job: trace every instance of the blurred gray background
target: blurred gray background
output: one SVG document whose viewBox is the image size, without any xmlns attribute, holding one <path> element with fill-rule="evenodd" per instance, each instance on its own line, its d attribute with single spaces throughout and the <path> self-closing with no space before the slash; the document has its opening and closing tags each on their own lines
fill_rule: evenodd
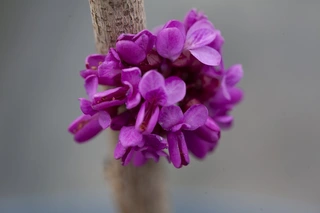
<svg viewBox="0 0 320 213">
<path fill-rule="evenodd" d="M 240 86 L 245 90 L 245 101 L 234 110 L 235 126 L 231 131 L 223 132 L 220 145 L 214 154 L 207 157 L 205 161 L 192 160 L 190 166 L 179 170 L 174 169 L 172 165 L 168 165 L 169 171 L 170 187 L 177 203 L 181 198 L 178 193 L 190 196 L 181 202 L 192 200 L 194 205 L 206 205 L 213 209 L 215 205 L 235 206 L 233 212 L 240 212 L 241 206 L 251 210 L 243 212 L 258 212 L 276 206 L 271 212 L 320 212 L 320 139 L 320 72 L 319 68 L 320 54 L 320 1 L 314 0 L 199 0 L 195 1 L 187 0 L 145 0 L 148 28 L 151 29 L 171 18 L 182 19 L 190 8 L 196 7 L 205 12 L 222 32 L 226 41 L 224 52 L 226 64 L 242 63 L 246 74 Z M 77 98 L 85 96 L 83 82 L 78 73 L 84 66 L 84 58 L 89 54 L 95 52 L 94 41 L 88 2 L 84 0 L 27 0 L 2 0 L 0 10 L 0 56 L 1 60 L 0 83 L 0 196 L 0 206 L 1 212 L 12 212 L 11 208 L 23 207 L 25 213 L 30 206 L 35 213 L 37 198 L 43 203 L 66 194 L 89 195 L 100 197 L 96 203 L 108 200 L 104 192 L 107 188 L 103 176 L 103 161 L 108 150 L 107 134 L 103 134 L 86 144 L 80 145 L 76 144 L 66 129 L 69 123 L 80 113 Z M 62 199 L 56 204 L 60 206 L 74 201 Z M 195 202 L 202 196 L 207 201 L 203 204 Z M 73 206 L 80 202 L 80 197 Z M 63 212 L 59 210 L 51 212 Z"/>
</svg>

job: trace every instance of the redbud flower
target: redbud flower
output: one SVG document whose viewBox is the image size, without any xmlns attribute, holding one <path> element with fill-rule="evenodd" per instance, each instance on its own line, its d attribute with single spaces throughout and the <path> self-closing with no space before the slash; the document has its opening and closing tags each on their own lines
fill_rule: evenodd
<svg viewBox="0 0 320 213">
<path fill-rule="evenodd" d="M 222 49 L 225 42 L 220 30 L 216 29 L 205 14 L 194 9 L 186 15 L 183 22 L 178 20 L 171 20 L 156 29 L 153 33 L 147 30 L 143 30 L 136 34 L 119 34 L 115 47 L 110 49 L 106 55 L 93 54 L 86 57 L 86 68 L 79 73 L 84 79 L 84 85 L 88 98 L 80 98 L 80 109 L 84 114 L 70 124 L 68 131 L 74 135 L 74 140 L 80 143 L 86 142 L 110 126 L 113 131 L 120 131 L 118 141 L 113 155 L 125 166 L 131 163 L 136 166 L 142 165 L 150 159 L 157 162 L 163 157 L 177 169 L 190 163 L 190 153 L 198 159 L 203 159 L 215 150 L 219 142 L 222 129 L 230 128 L 234 122 L 231 112 L 243 98 L 243 92 L 237 86 L 243 76 L 243 70 L 241 64 L 236 64 L 225 70 Z M 98 91 L 98 85 L 107 85 L 108 87 Z"/>
</svg>

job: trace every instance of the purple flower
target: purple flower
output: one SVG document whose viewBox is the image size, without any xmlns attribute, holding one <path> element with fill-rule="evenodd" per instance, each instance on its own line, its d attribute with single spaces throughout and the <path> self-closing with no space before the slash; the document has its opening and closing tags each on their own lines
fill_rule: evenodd
<svg viewBox="0 0 320 213">
<path fill-rule="evenodd" d="M 115 47 L 110 49 L 106 56 L 97 54 L 89 55 L 86 59 L 86 69 L 80 73 L 84 79 L 84 85 L 88 98 L 80 98 L 80 108 L 84 115 L 76 119 L 69 127 L 69 131 L 73 134 L 76 141 L 80 143 L 88 140 L 109 126 L 113 131 L 120 131 L 118 143 L 114 152 L 114 158 L 121 160 L 123 166 L 132 163 L 136 166 L 143 165 L 148 159 L 152 159 L 157 163 L 162 155 L 177 168 L 190 164 L 189 152 L 199 159 L 205 158 L 207 154 L 214 151 L 220 138 L 220 129 L 230 128 L 233 123 L 232 109 L 243 99 L 243 91 L 236 87 L 243 76 L 242 65 L 236 64 L 225 70 L 222 54 L 224 39 L 220 31 L 216 29 L 205 14 L 194 9 L 188 13 L 183 21 L 171 20 L 153 31 L 143 30 L 136 34 L 122 34 L 118 37 Z M 110 86 L 108 88 L 98 92 L 98 84 Z M 169 155 L 165 152 L 168 147 Z"/>
<path fill-rule="evenodd" d="M 197 9 L 193 9 L 191 10 L 190 10 L 187 14 L 184 19 L 184 23 L 186 30 L 189 30 L 192 25 L 198 21 L 203 20 L 208 20 L 207 16 L 202 12 L 195 10 Z"/>
<path fill-rule="evenodd" d="M 96 75 L 97 77 L 97 72 L 98 68 L 104 61 L 106 57 L 105 55 L 97 54 L 92 54 L 88 56 L 87 56 L 85 61 L 86 69 L 81 71 L 80 70 L 80 75 L 85 79 L 87 77 L 91 75 Z"/>
<path fill-rule="evenodd" d="M 210 118 L 207 118 L 205 124 L 194 131 L 184 131 L 187 146 L 191 153 L 195 155 L 197 158 L 202 159 L 210 152 L 212 152 L 216 147 L 220 138 L 220 129 L 218 125 Z"/>
<path fill-rule="evenodd" d="M 152 70 L 144 74 L 139 84 L 139 90 L 142 96 L 145 100 L 140 109 L 138 114 L 135 126 L 138 131 L 148 133 L 152 132 L 158 120 L 159 110 L 159 106 L 166 106 L 174 104 L 180 101 L 184 98 L 186 91 L 186 86 L 184 82 L 180 78 L 176 77 L 170 77 L 166 79 L 158 72 L 154 70 Z"/>
<path fill-rule="evenodd" d="M 143 135 L 134 129 L 133 125 L 129 127 L 123 127 L 120 132 L 119 141 L 117 145 L 115 150 L 114 155 L 116 159 L 121 159 L 123 165 L 128 165 L 132 159 L 134 165 L 137 166 L 143 165 L 148 159 L 154 159 L 155 162 L 158 162 L 161 155 L 162 156 L 167 157 L 167 154 L 162 150 L 167 147 L 166 142 L 163 138 L 157 135 L 153 134 L 149 134 Z"/>
<path fill-rule="evenodd" d="M 168 132 L 167 135 L 168 145 L 170 158 L 173 164 L 176 168 L 180 168 L 184 165 L 189 165 L 189 156 L 184 134 L 182 133 L 185 131 L 193 131 L 205 124 L 208 117 L 208 113 L 207 108 L 203 105 L 193 105 L 183 114 L 182 110 L 178 106 L 172 105 L 170 106 L 162 107 L 159 118 L 159 123 L 162 127 L 162 128 Z"/>
<path fill-rule="evenodd" d="M 159 31 L 157 35 L 156 48 L 158 53 L 163 57 L 172 60 L 170 61 L 175 61 L 181 54 L 182 53 L 185 41 L 185 34 L 186 34 L 184 25 L 180 21 L 172 20 L 167 23 L 163 28 L 163 29 Z"/>
<path fill-rule="evenodd" d="M 221 128 L 227 129 L 231 127 L 233 122 L 233 117 L 229 114 L 236 104 L 238 104 L 243 98 L 243 93 L 241 89 L 234 87 L 230 88 L 228 88 L 228 94 L 230 95 L 230 99 L 226 98 L 222 89 L 219 90 L 216 94 L 210 101 L 209 103 L 210 115 Z"/>
<path fill-rule="evenodd" d="M 224 39 L 222 36 L 221 31 L 216 29 L 215 32 L 216 32 L 216 36 L 215 39 L 208 45 L 218 51 L 221 55 L 222 53 L 222 47 L 224 43 L 225 40 Z"/>
<path fill-rule="evenodd" d="M 124 69 L 125 68 L 123 64 L 122 65 L 121 60 L 117 52 L 112 48 L 111 47 L 106 57 L 104 62 L 100 64 L 98 68 L 98 72 L 99 82 L 101 84 L 112 86 L 117 86 L 121 84 L 121 75 L 122 69 Z"/>
<path fill-rule="evenodd" d="M 127 109 L 130 109 L 136 106 L 140 103 L 141 97 L 138 91 L 138 85 L 141 78 L 141 73 L 140 69 L 136 67 L 131 68 L 123 69 L 121 75 L 121 81 L 123 85 L 118 87 L 94 94 L 92 100 L 93 98 L 92 105 L 93 109 L 98 110 L 102 110 L 114 106 L 119 106 L 126 103 Z"/>
<path fill-rule="evenodd" d="M 202 19 L 202 20 L 195 22 L 190 28 L 187 32 L 186 37 L 186 41 L 184 47 L 187 51 L 188 49 L 192 55 L 201 62 L 206 65 L 214 66 L 219 65 L 221 60 L 221 56 L 219 52 L 213 48 L 208 45 L 216 38 L 216 31 L 210 21 L 206 20 L 207 19 Z"/>
<path fill-rule="evenodd" d="M 221 86 L 222 92 L 226 99 L 230 100 L 231 98 L 229 92 L 229 88 L 233 88 L 242 78 L 243 76 L 243 72 L 242 65 L 238 64 L 231 66 L 224 74 L 221 84 Z"/>
<path fill-rule="evenodd" d="M 144 30 L 139 33 L 135 35 L 131 34 L 124 34 L 120 35 L 117 41 L 116 45 L 116 49 L 121 59 L 127 63 L 131 64 L 132 65 L 137 65 L 142 62 L 146 58 L 147 54 L 151 51 L 155 43 L 156 38 L 152 33 L 147 30 Z"/>
<path fill-rule="evenodd" d="M 105 129 L 110 126 L 111 120 L 110 115 L 106 112 L 102 111 L 92 115 L 94 116 L 88 115 L 83 115 L 79 117 L 75 120 L 69 125 L 68 130 L 70 133 L 74 135 L 74 140 L 80 143 L 83 143 L 97 135 L 98 133 L 104 129 Z"/>
</svg>

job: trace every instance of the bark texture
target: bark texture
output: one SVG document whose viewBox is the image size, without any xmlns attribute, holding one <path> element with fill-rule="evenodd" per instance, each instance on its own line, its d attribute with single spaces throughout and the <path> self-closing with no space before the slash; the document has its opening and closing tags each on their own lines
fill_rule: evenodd
<svg viewBox="0 0 320 213">
<path fill-rule="evenodd" d="M 120 213 L 169 213 L 167 188 L 166 187 L 166 178 L 161 164 L 156 164 L 150 161 L 144 167 L 137 167 L 129 166 L 123 167 L 120 162 L 113 159 L 113 151 L 118 139 L 118 135 L 116 132 L 108 131 L 108 141 L 110 153 L 108 155 L 105 165 L 105 170 L 107 179 L 113 189 L 113 198 Z M 122 33 L 136 33 L 146 28 L 145 23 L 144 0 L 89 0 L 92 20 L 93 25 L 97 51 L 102 54 L 106 54 L 110 47 L 114 47 L 117 37 Z"/>
</svg>

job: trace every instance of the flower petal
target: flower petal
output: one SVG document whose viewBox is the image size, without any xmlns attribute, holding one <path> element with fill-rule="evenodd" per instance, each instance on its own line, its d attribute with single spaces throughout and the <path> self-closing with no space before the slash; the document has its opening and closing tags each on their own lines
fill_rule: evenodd
<svg viewBox="0 0 320 213">
<path fill-rule="evenodd" d="M 155 70 L 151 70 L 144 74 L 140 81 L 139 86 L 139 90 L 142 96 L 145 98 L 147 93 L 150 91 L 157 89 L 161 87 L 164 88 L 165 86 L 165 82 L 164 78 L 160 73 Z"/>
<path fill-rule="evenodd" d="M 173 105 L 169 106 L 166 106 L 161 109 L 159 117 L 159 123 L 163 129 L 168 130 L 166 131 L 171 131 L 172 127 L 182 122 L 183 118 L 183 113 L 179 106 Z"/>
<path fill-rule="evenodd" d="M 162 106 L 166 104 L 168 99 L 166 92 L 164 88 L 161 87 L 154 90 L 147 92 L 145 96 L 145 100 L 149 102 L 157 105 L 161 105 Z"/>
<path fill-rule="evenodd" d="M 185 82 L 178 77 L 172 76 L 174 77 L 170 77 L 165 80 L 165 85 L 166 89 L 167 97 L 168 98 L 166 104 L 167 106 L 170 105 L 174 104 L 180 101 L 185 97 L 186 91 L 186 86 Z"/>
<path fill-rule="evenodd" d="M 141 77 L 141 72 L 139 68 L 137 67 L 133 67 L 131 68 L 127 68 L 122 70 L 121 75 L 121 80 L 124 84 L 124 82 L 128 82 L 132 85 L 138 85 L 140 81 Z"/>
<path fill-rule="evenodd" d="M 94 110 L 93 110 L 92 106 L 92 102 L 88 100 L 83 98 L 79 98 L 80 104 L 80 108 L 83 113 L 87 115 L 93 115 L 97 112 Z"/>
<path fill-rule="evenodd" d="M 186 111 L 184 115 L 183 122 L 185 124 L 182 128 L 186 130 L 194 130 L 205 124 L 206 121 L 208 117 L 208 112 L 207 108 L 203 105 L 202 104 L 198 104 L 192 106 Z"/>
<path fill-rule="evenodd" d="M 228 100 L 225 96 L 221 88 L 210 101 L 210 105 L 213 105 L 217 107 L 219 106 L 230 105 L 230 104 L 233 105 L 238 104 L 243 98 L 243 91 L 239 88 L 233 87 L 227 89 L 229 94 L 230 94 L 230 99 Z"/>
<path fill-rule="evenodd" d="M 189 38 L 188 36 L 186 39 L 185 49 L 194 49 L 205 46 L 209 44 L 214 40 L 216 36 L 215 31 L 207 29 L 201 29 L 191 34 Z"/>
<path fill-rule="evenodd" d="M 92 75 L 97 75 L 97 71 L 96 70 L 84 69 L 86 70 L 81 70 L 80 72 L 80 76 L 85 79 L 89 76 Z"/>
<path fill-rule="evenodd" d="M 121 70 L 122 66 L 119 66 L 119 64 L 115 62 L 108 62 L 106 61 L 101 64 L 98 69 L 99 83 L 106 85 L 115 86 L 120 84 Z"/>
<path fill-rule="evenodd" d="M 139 146 L 139 147 L 143 146 L 144 143 L 142 134 L 135 130 L 134 126 L 131 126 L 127 127 L 125 126 L 121 128 L 119 136 L 119 140 L 121 144 L 125 147 L 130 147 Z"/>
<path fill-rule="evenodd" d="M 98 112 L 99 119 L 99 123 L 102 128 L 105 129 L 109 127 L 111 123 L 111 118 L 108 112 L 104 111 L 99 111 L 101 112 Z"/>
<path fill-rule="evenodd" d="M 214 119 L 222 129 L 228 129 L 232 127 L 233 123 L 233 116 L 229 115 L 223 115 L 221 116 L 215 116 Z"/>
<path fill-rule="evenodd" d="M 122 127 L 127 125 L 131 118 L 132 120 L 133 118 L 130 111 L 125 111 L 112 118 L 112 121 L 110 126 L 112 130 L 116 130 L 119 131 Z"/>
<path fill-rule="evenodd" d="M 146 53 L 144 49 L 142 48 L 137 44 L 132 41 L 125 40 L 121 40 L 116 43 L 116 49 L 121 59 L 122 59 L 126 62 L 133 65 L 136 65 L 143 61 L 146 57 Z"/>
<path fill-rule="evenodd" d="M 126 94 L 128 90 L 128 88 L 126 87 L 116 87 L 118 88 L 109 89 L 105 91 L 97 93 L 93 96 L 92 107 L 96 110 L 103 110 L 110 107 L 114 106 L 118 106 L 124 104 L 126 100 Z"/>
<path fill-rule="evenodd" d="M 129 88 L 127 95 L 127 99 L 126 103 L 127 109 L 131 109 L 138 105 L 140 103 L 141 97 L 139 92 L 138 87 L 141 77 L 141 72 L 139 68 L 135 67 L 131 68 L 123 69 L 122 71 L 121 80 L 123 84 L 127 85 Z"/>
<path fill-rule="evenodd" d="M 194 132 L 188 131 L 184 131 L 184 134 L 188 148 L 194 156 L 200 159 L 204 159 L 208 153 L 214 150 L 218 143 L 218 140 L 213 143 L 209 143 L 208 141 L 204 140 L 197 136 Z"/>
<path fill-rule="evenodd" d="M 88 76 L 85 80 L 85 82 L 84 86 L 87 94 L 90 99 L 92 99 L 93 95 L 97 92 L 98 84 L 98 79 L 96 75 L 92 75 Z"/>
<path fill-rule="evenodd" d="M 195 134 L 200 138 L 204 140 L 212 143 L 216 143 L 220 138 L 220 129 L 218 125 L 217 125 L 213 119 L 209 118 L 208 118 L 205 124 L 194 131 Z"/>
<path fill-rule="evenodd" d="M 141 106 L 136 119 L 135 127 L 137 131 L 145 133 L 145 134 L 150 133 L 152 132 L 157 123 L 159 115 L 159 107 L 156 105 L 151 104 L 147 102 L 144 102 Z"/>
<path fill-rule="evenodd" d="M 207 29 L 213 31 L 215 30 L 213 25 L 209 20 L 205 18 L 205 19 L 200 20 L 194 23 L 191 27 L 187 32 L 187 33 L 186 37 L 189 38 L 191 37 L 191 35 L 200 30 Z"/>
<path fill-rule="evenodd" d="M 183 133 L 180 131 L 176 132 L 168 132 L 167 136 L 168 140 L 168 147 L 170 158 L 173 164 L 176 168 L 180 168 L 184 165 L 188 165 L 190 161 L 188 153 L 188 151 Z"/>
<path fill-rule="evenodd" d="M 192 55 L 201 62 L 206 65 L 215 66 L 219 65 L 221 60 L 221 56 L 219 52 L 216 50 L 208 46 L 202 46 L 204 47 L 189 50 Z"/>
<path fill-rule="evenodd" d="M 120 142 L 118 142 L 115 148 L 114 153 L 114 157 L 115 159 L 119 159 L 123 157 L 124 156 L 126 152 L 126 148 L 123 146 L 122 145 Z"/>
<path fill-rule="evenodd" d="M 97 70 L 99 65 L 104 61 L 106 57 L 105 55 L 97 54 L 92 54 L 87 57 L 86 58 L 86 62 L 85 60 L 86 66 L 86 68 L 92 70 Z"/>
<path fill-rule="evenodd" d="M 150 52 L 155 44 L 156 38 L 150 31 L 146 30 L 143 30 L 137 34 L 133 37 L 133 41 L 139 46 L 143 49 L 145 50 L 146 54 Z"/>
<path fill-rule="evenodd" d="M 179 30 L 182 34 L 184 38 L 186 35 L 186 30 L 184 25 L 181 21 L 175 20 L 171 20 L 169 21 L 165 24 L 164 28 L 175 28 L 179 29 Z"/>
<path fill-rule="evenodd" d="M 242 78 L 243 76 L 243 71 L 242 66 L 241 64 L 237 64 L 232 66 L 231 66 L 228 70 L 226 74 L 226 84 L 228 87 L 232 87 L 236 85 Z"/>
<path fill-rule="evenodd" d="M 163 57 L 172 60 L 170 61 L 175 61 L 180 55 L 182 52 L 184 46 L 185 38 L 178 28 L 166 28 L 161 30 L 158 34 L 156 44 L 156 48 L 158 53 Z"/>
<path fill-rule="evenodd" d="M 167 141 L 162 137 L 158 135 L 154 134 L 145 134 L 143 137 L 143 138 L 145 141 L 145 146 L 146 146 L 150 147 L 155 150 L 161 150 L 167 148 Z"/>
<path fill-rule="evenodd" d="M 221 36 L 221 32 L 220 30 L 216 30 L 216 37 L 210 45 L 209 43 L 209 46 L 215 49 L 221 54 L 222 50 L 222 47 L 225 41 L 222 35 Z"/>
<path fill-rule="evenodd" d="M 92 116 L 88 115 L 83 115 L 79 117 L 76 120 L 71 123 L 68 129 L 70 133 L 74 134 L 74 140 L 77 142 L 82 143 L 87 141 L 97 135 L 102 129 L 98 121 L 98 116 L 96 115 Z"/>
<path fill-rule="evenodd" d="M 186 16 L 185 15 L 184 22 L 186 29 L 187 30 L 195 23 L 200 20 L 207 19 L 207 16 L 202 12 L 197 11 L 196 9 L 191 9 L 193 10 L 190 10 Z"/>
<path fill-rule="evenodd" d="M 146 163 L 147 159 L 140 151 L 134 151 L 133 157 L 132 161 L 134 166 L 138 166 L 136 167 L 144 165 Z"/>
</svg>

